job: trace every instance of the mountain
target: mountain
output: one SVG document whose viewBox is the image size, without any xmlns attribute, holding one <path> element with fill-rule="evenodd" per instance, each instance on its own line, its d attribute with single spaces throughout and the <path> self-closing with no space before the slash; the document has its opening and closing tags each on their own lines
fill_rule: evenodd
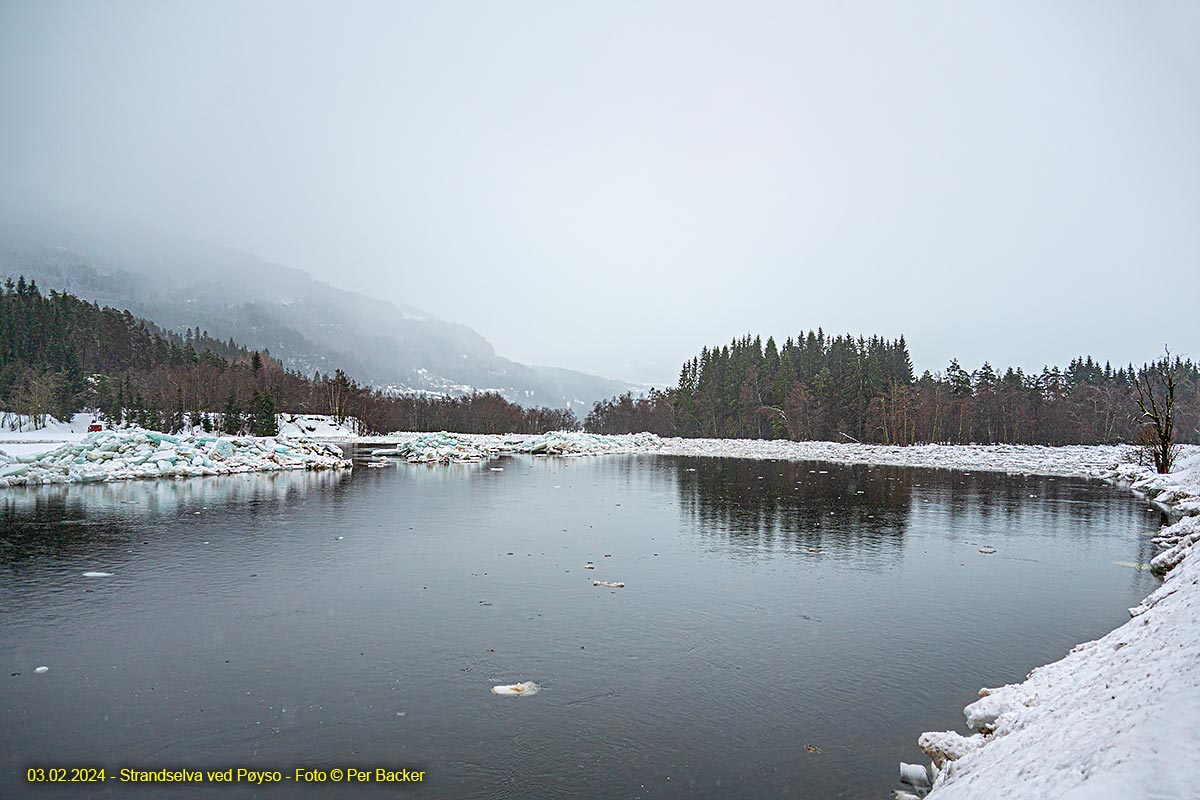
<svg viewBox="0 0 1200 800">
<path fill-rule="evenodd" d="M 594 401 L 631 389 L 629 384 L 567 369 L 524 365 L 499 356 L 485 338 L 465 325 L 437 319 L 417 309 L 318 281 L 305 271 L 272 263 L 248 254 L 158 230 L 130 217 L 58 202 L 18 189 L 0 186 L 0 275 L 33 277 L 43 290 L 60 289 L 99 303 L 127 309 L 171 329 L 200 328 L 221 339 L 231 338 L 253 348 L 267 350 L 287 366 L 308 375 L 340 368 L 361 381 L 395 390 L 460 394 L 477 390 L 495 390 L 516 403 L 587 410 Z"/>
</svg>

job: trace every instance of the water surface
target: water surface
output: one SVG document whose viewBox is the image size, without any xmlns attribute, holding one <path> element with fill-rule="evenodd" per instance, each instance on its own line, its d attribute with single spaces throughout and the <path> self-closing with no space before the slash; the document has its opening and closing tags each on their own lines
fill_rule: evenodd
<svg viewBox="0 0 1200 800">
<path fill-rule="evenodd" d="M 0 797 L 394 796 L 396 787 L 230 787 L 27 786 L 23 775 L 32 765 L 151 769 L 388 767 L 426 770 L 426 783 L 399 791 L 439 798 L 677 797 L 702 798 L 881 798 L 892 787 L 899 760 L 923 760 L 914 740 L 922 730 L 961 727 L 961 709 L 979 687 L 1020 680 L 1028 670 L 1114 628 L 1157 582 L 1150 574 L 1115 562 L 1147 562 L 1158 518 L 1126 494 L 1099 483 L 1070 479 L 791 462 L 613 456 L 569 459 L 506 458 L 482 464 L 253 476 L 8 490 L 0 502 Z M 490 686 L 523 680 L 541 683 L 540 694 L 518 699 L 492 696 Z M 625 589 L 593 588 L 592 580 L 624 581 Z"/>
</svg>

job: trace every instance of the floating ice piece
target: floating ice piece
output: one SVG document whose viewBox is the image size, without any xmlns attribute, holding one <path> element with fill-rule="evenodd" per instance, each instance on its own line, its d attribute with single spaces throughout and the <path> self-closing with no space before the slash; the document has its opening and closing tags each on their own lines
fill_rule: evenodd
<svg viewBox="0 0 1200 800">
<path fill-rule="evenodd" d="M 979 552 L 983 554 L 994 554 L 998 551 L 994 548 L 990 547 L 979 547 Z"/>
<path fill-rule="evenodd" d="M 593 586 L 613 588 L 624 588 L 625 586 L 624 582 L 597 581 L 593 581 Z"/>
<path fill-rule="evenodd" d="M 927 768 L 921 765 L 900 762 L 900 780 L 901 782 L 914 787 L 928 787 L 930 784 L 929 774 Z"/>
<path fill-rule="evenodd" d="M 536 694 L 540 688 L 537 684 L 531 681 L 527 681 L 519 683 L 506 685 L 501 685 L 493 686 L 491 690 L 493 694 L 504 696 L 526 696 Z"/>
<path fill-rule="evenodd" d="M 97 571 L 89 571 L 82 573 L 82 577 L 92 578 L 96 578 L 111 577 L 112 573 Z"/>
<path fill-rule="evenodd" d="M 496 472 L 501 472 L 505 470 L 501 467 L 492 467 L 489 471 Z"/>
<path fill-rule="evenodd" d="M 34 671 L 39 674 L 48 672 L 50 667 L 46 666 L 37 666 Z"/>
</svg>

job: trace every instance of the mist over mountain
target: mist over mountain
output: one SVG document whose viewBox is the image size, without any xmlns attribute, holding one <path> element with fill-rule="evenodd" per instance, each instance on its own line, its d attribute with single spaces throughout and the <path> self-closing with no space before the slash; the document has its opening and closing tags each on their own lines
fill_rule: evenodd
<svg viewBox="0 0 1200 800">
<path fill-rule="evenodd" d="M 316 280 L 307 273 L 240 252 L 158 230 L 131 217 L 63 203 L 10 187 L 0 187 L 0 274 L 35 278 L 43 290 L 60 289 L 99 303 L 127 309 L 172 330 L 198 326 L 217 338 L 232 338 L 252 348 L 266 349 L 288 367 L 309 375 L 341 368 L 356 379 L 396 390 L 457 394 L 477 390 L 495 390 L 516 403 L 581 409 L 629 388 L 630 384 L 562 368 L 524 365 L 497 355 L 489 342 L 469 326 L 432 317 L 413 307 L 370 296 L 368 286 L 352 292 Z"/>
</svg>

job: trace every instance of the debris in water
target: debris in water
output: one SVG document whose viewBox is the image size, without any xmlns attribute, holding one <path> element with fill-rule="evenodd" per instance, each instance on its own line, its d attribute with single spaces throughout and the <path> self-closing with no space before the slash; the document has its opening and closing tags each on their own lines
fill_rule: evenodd
<svg viewBox="0 0 1200 800">
<path fill-rule="evenodd" d="M 39 666 L 35 668 L 35 673 L 45 673 L 49 671 L 49 666 Z"/>
<path fill-rule="evenodd" d="M 593 581 L 593 586 L 613 588 L 624 588 L 625 586 L 624 582 L 597 581 Z"/>
<path fill-rule="evenodd" d="M 519 683 L 507 685 L 500 685 L 494 686 L 491 690 L 493 694 L 504 696 L 524 696 L 536 694 L 540 688 L 537 684 L 531 681 L 528 681 Z"/>
<path fill-rule="evenodd" d="M 817 753 L 821 752 L 819 747 L 815 745 L 811 744 L 807 744 L 805 747 L 806 750 L 810 752 Z"/>
<path fill-rule="evenodd" d="M 979 547 L 979 552 L 983 554 L 994 554 L 997 552 L 995 548 L 989 547 Z"/>
<path fill-rule="evenodd" d="M 585 565 L 584 569 L 595 569 L 595 567 L 594 563 L 589 561 Z"/>
<path fill-rule="evenodd" d="M 499 472 L 504 471 L 504 469 L 499 467 L 493 467 L 489 470 L 495 472 Z"/>
<path fill-rule="evenodd" d="M 92 578 L 96 578 L 111 577 L 113 573 L 94 571 L 89 571 L 82 573 L 83 577 Z"/>
</svg>

